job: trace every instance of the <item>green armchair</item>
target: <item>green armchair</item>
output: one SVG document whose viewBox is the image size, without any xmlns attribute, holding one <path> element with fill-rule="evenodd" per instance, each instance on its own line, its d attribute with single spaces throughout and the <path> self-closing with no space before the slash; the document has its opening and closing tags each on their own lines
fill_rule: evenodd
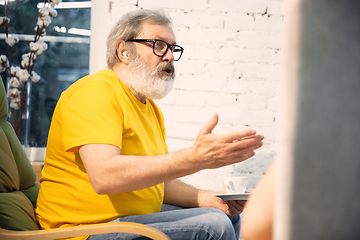
<svg viewBox="0 0 360 240">
<path fill-rule="evenodd" d="M 36 176 L 32 167 L 10 123 L 6 121 L 8 111 L 6 94 L 2 79 L 0 78 L 0 175 L 0 239 L 4 240 L 11 239 L 21 239 L 34 240 L 40 239 L 44 240 L 49 239 L 58 239 L 115 232 L 123 232 L 136 234 L 148 237 L 152 239 L 166 240 L 170 239 L 163 233 L 151 227 L 145 225 L 134 223 L 106 223 L 83 226 L 46 230 L 40 230 L 39 226 L 36 220 L 34 211 L 36 204 L 39 189 L 39 185 L 35 183 Z"/>
</svg>

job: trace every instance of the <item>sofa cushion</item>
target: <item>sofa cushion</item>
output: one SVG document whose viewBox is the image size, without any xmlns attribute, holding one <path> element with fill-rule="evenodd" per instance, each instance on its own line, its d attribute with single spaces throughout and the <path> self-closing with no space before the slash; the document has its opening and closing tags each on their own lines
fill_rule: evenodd
<svg viewBox="0 0 360 240">
<path fill-rule="evenodd" d="M 2 127 L 3 123 L 0 123 L 0 179 L 0 193 L 10 192 L 14 191 L 18 191 L 20 186 L 20 178 L 19 173 L 16 162 L 12 153 L 11 148 L 7 139 L 7 137 Z"/>
<path fill-rule="evenodd" d="M 40 190 L 40 185 L 35 183 L 30 187 L 26 189 L 22 189 L 21 192 L 29 199 L 32 204 L 34 209 L 36 208 L 36 204 L 38 196 L 39 188 Z"/>
<path fill-rule="evenodd" d="M 1 76 L 0 79 L 0 112 L 0 121 L 2 121 L 6 120 L 8 112 L 7 99 L 7 94 L 6 94 L 4 85 Z"/>
<path fill-rule="evenodd" d="M 39 189 L 39 185 L 35 183 L 36 179 L 36 176 L 32 167 L 26 155 L 20 142 L 17 137 L 13 128 L 10 123 L 6 121 L 7 109 L 6 95 L 4 86 L 0 76 L 0 151 L 0 227 L 11 230 L 34 230 L 38 229 L 38 225 L 34 213 Z"/>
<path fill-rule="evenodd" d="M 15 163 L 16 169 L 16 175 L 18 176 L 11 175 L 12 179 L 11 179 L 16 185 L 16 190 L 21 190 L 26 189 L 33 185 L 36 180 L 36 176 L 34 171 L 24 151 L 22 146 L 15 133 L 10 123 L 6 121 L 0 121 L 0 148 L 2 151 L 0 162 L 0 165 L 6 164 L 12 166 L 11 169 L 6 169 L 2 168 L 1 171 L 7 172 L 7 174 L 13 173 L 15 173 L 13 167 Z M 0 186 L 0 193 L 2 188 Z M 0 185 L 2 184 L 0 181 Z"/>
<path fill-rule="evenodd" d="M 0 193 L 0 227 L 10 230 L 39 230 L 39 227 L 36 221 L 32 203 L 25 194 L 19 191 L 8 193 Z"/>
</svg>

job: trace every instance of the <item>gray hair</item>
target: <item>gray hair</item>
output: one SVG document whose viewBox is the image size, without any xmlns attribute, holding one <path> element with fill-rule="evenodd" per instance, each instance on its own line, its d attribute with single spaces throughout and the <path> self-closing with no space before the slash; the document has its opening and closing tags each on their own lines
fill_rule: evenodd
<svg viewBox="0 0 360 240">
<path fill-rule="evenodd" d="M 141 27 L 144 22 L 147 22 L 151 24 L 162 25 L 167 25 L 171 26 L 172 22 L 171 18 L 166 15 L 163 11 L 159 10 L 148 10 L 143 9 L 132 11 L 124 15 L 115 25 L 110 32 L 107 41 L 107 65 L 109 69 L 112 69 L 115 64 L 119 61 L 117 54 L 117 45 L 120 41 L 124 41 L 136 38 L 141 32 Z"/>
</svg>

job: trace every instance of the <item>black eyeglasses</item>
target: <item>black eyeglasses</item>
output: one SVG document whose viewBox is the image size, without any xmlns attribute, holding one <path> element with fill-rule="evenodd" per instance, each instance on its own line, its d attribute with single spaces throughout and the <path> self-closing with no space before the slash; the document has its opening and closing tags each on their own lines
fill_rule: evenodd
<svg viewBox="0 0 360 240">
<path fill-rule="evenodd" d="M 184 48 L 178 45 L 173 45 L 166 42 L 162 40 L 154 39 L 129 39 L 131 40 L 126 40 L 126 42 L 152 42 L 153 44 L 153 53 L 157 56 L 161 57 L 165 56 L 168 50 L 170 49 L 172 52 L 174 57 L 174 61 L 178 61 L 181 57 L 184 50 Z"/>
</svg>

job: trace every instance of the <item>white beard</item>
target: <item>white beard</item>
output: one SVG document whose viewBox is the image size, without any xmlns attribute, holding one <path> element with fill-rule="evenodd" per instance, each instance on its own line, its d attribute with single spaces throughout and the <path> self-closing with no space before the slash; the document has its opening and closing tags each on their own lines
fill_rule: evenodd
<svg viewBox="0 0 360 240">
<path fill-rule="evenodd" d="M 135 92 L 136 92 L 147 99 L 161 99 L 165 97 L 171 90 L 174 82 L 175 76 L 175 70 L 173 64 L 169 62 L 162 62 L 157 66 L 156 70 L 152 71 L 150 67 L 142 60 L 137 56 L 133 59 L 129 58 L 129 63 L 127 69 L 124 73 L 127 82 Z M 172 69 L 172 76 L 167 76 L 163 74 L 163 70 L 167 68 Z M 131 55 L 134 56 L 134 54 Z"/>
</svg>

